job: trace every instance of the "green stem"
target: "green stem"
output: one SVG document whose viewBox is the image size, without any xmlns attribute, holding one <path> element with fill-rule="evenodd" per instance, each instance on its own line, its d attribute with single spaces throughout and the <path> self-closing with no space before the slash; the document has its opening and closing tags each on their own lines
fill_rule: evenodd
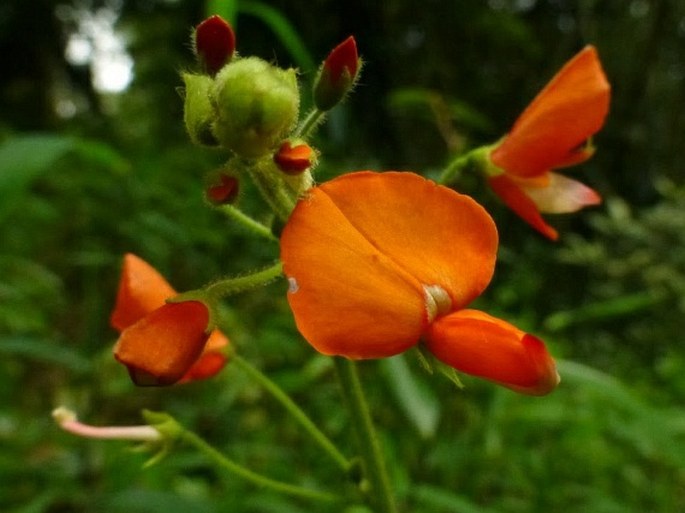
<svg viewBox="0 0 685 513">
<path fill-rule="evenodd" d="M 356 365 L 354 361 L 342 358 L 334 358 L 343 394 L 347 401 L 354 425 L 356 430 L 365 471 L 371 486 L 369 496 L 382 513 L 397 513 L 397 508 L 390 487 L 390 482 L 379 443 L 360 381 L 358 375 Z"/>
<path fill-rule="evenodd" d="M 241 225 L 250 231 L 255 234 L 273 241 L 278 241 L 278 239 L 272 232 L 270 228 L 260 223 L 247 215 L 239 209 L 232 205 L 223 205 L 216 208 Z"/>
<path fill-rule="evenodd" d="M 271 266 L 262 270 L 248 275 L 230 278 L 217 281 L 211 284 L 201 291 L 204 295 L 219 298 L 234 294 L 256 286 L 263 285 L 281 276 L 282 272 L 282 264 L 279 260 Z M 177 301 L 179 297 L 186 300 L 191 298 L 191 292 L 175 297 Z M 188 298 L 183 298 L 188 294 Z"/>
<path fill-rule="evenodd" d="M 317 108 L 313 108 L 309 113 L 295 132 L 294 136 L 304 138 L 308 137 L 315 127 L 319 124 L 326 113 L 325 111 L 322 111 Z"/>
<path fill-rule="evenodd" d="M 286 222 L 295 206 L 296 199 L 289 194 L 284 181 L 274 173 L 266 169 L 262 169 L 261 166 L 255 166 L 250 169 L 251 176 L 262 196 L 279 219 Z"/>
<path fill-rule="evenodd" d="M 489 160 L 487 156 L 492 148 L 491 146 L 484 146 L 475 149 L 465 154 L 458 156 L 447 165 L 440 177 L 438 183 L 445 185 L 455 182 L 464 171 L 471 168 L 486 170 Z"/>
<path fill-rule="evenodd" d="M 211 460 L 218 466 L 226 470 L 230 473 L 263 488 L 268 488 L 272 490 L 292 496 L 325 502 L 331 502 L 340 500 L 340 497 L 332 494 L 309 489 L 275 480 L 254 472 L 232 461 L 193 432 L 183 430 L 180 436 L 181 440 L 201 452 Z"/>
<path fill-rule="evenodd" d="M 277 384 L 272 381 L 264 374 L 240 356 L 234 355 L 231 361 L 237 365 L 252 378 L 256 381 L 268 391 L 308 433 L 312 438 L 337 464 L 343 471 L 348 472 L 351 465 L 347 459 L 341 452 L 331 441 L 311 420 L 299 407 Z"/>
</svg>

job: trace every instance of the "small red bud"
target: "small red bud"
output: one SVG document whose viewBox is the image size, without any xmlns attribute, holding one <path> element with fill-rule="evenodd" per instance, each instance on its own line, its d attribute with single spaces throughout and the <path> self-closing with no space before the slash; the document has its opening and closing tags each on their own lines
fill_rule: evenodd
<svg viewBox="0 0 685 513">
<path fill-rule="evenodd" d="M 230 60 L 235 50 L 235 35 L 233 30 L 229 24 L 224 19 L 217 15 L 213 15 L 202 22 L 196 27 L 195 34 L 195 51 L 198 59 L 205 69 L 208 74 L 213 76 Z"/>
<path fill-rule="evenodd" d="M 314 150 L 310 146 L 305 143 L 301 143 L 294 146 L 291 145 L 290 141 L 285 141 L 274 155 L 273 159 L 280 170 L 289 175 L 298 175 L 307 169 L 312 166 L 315 156 Z"/>
<path fill-rule="evenodd" d="M 222 172 L 219 177 L 219 183 L 215 183 L 207 187 L 206 192 L 207 199 L 212 203 L 216 205 L 230 204 L 234 202 L 239 192 L 239 180 L 234 176 L 228 175 Z"/>
<path fill-rule="evenodd" d="M 347 39 L 334 48 L 324 62 L 324 66 L 328 71 L 330 75 L 330 80 L 336 85 L 339 81 L 346 70 L 350 78 L 355 79 L 358 69 L 359 59 L 357 49 L 356 42 L 353 36 L 349 36 Z"/>
<path fill-rule="evenodd" d="M 314 101 L 319 110 L 326 111 L 338 104 L 353 87 L 359 73 L 360 63 L 355 38 L 352 35 L 332 50 L 323 63 L 314 85 Z"/>
</svg>

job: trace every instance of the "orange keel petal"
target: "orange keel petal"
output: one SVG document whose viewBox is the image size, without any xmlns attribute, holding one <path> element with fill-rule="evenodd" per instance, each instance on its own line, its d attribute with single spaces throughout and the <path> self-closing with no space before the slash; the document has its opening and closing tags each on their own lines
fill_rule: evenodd
<svg viewBox="0 0 685 513">
<path fill-rule="evenodd" d="M 533 395 L 544 395 L 553 390 L 559 381 L 555 363 L 540 340 L 497 318 L 476 310 L 461 310 L 436 320 L 426 331 L 426 346 L 439 360 L 462 372 L 490 380 L 521 393 Z"/>
<path fill-rule="evenodd" d="M 122 331 L 165 303 L 166 299 L 176 295 L 176 291 L 171 286 L 152 266 L 134 254 L 129 253 L 124 256 L 121 278 L 119 285 L 115 307 L 110 319 L 111 324 L 117 331 Z"/>
<path fill-rule="evenodd" d="M 132 380 L 139 385 L 170 385 L 182 378 L 201 354 L 208 338 L 205 332 L 209 319 L 209 311 L 203 303 L 196 301 L 188 301 L 176 303 L 168 303 L 155 310 L 122 332 L 114 348 L 115 358 L 128 367 Z"/>
<path fill-rule="evenodd" d="M 582 161 L 591 154 L 583 150 L 584 143 L 602 127 L 609 108 L 610 87 L 594 47 L 587 46 L 566 64 L 528 106 L 514 124 L 511 131 L 491 153 L 492 162 L 506 172 L 522 177 L 532 177 L 558 167 Z"/>
</svg>

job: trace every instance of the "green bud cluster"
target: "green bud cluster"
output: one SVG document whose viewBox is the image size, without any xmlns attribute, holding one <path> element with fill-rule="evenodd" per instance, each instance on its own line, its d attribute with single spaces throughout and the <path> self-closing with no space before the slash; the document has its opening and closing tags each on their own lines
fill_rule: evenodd
<svg viewBox="0 0 685 513">
<path fill-rule="evenodd" d="M 299 113 L 299 92 L 295 69 L 283 70 L 255 56 L 241 59 L 234 59 L 220 70 L 214 78 L 207 75 L 184 73 L 185 92 L 184 121 L 191 140 L 197 144 L 208 146 L 221 146 L 244 158 L 255 159 L 271 155 L 296 124 Z"/>
</svg>

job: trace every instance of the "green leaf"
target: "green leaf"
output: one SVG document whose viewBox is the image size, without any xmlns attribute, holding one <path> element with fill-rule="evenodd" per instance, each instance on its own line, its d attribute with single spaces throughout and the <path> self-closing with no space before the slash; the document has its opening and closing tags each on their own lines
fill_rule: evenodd
<svg viewBox="0 0 685 513">
<path fill-rule="evenodd" d="M 0 146 L 0 223 L 4 220 L 24 199 L 31 184 L 42 174 L 47 172 L 54 166 L 56 162 L 75 147 L 74 139 L 61 136 L 42 134 L 35 134 L 7 139 Z"/>
<path fill-rule="evenodd" d="M 394 90 L 388 95 L 387 102 L 390 110 L 394 112 L 417 118 L 425 119 L 431 121 L 439 117 L 445 117 L 459 124 L 464 127 L 479 131 L 486 132 L 492 130 L 492 124 L 488 118 L 466 103 L 456 99 L 444 96 L 436 91 L 423 88 L 399 88 Z"/>
<path fill-rule="evenodd" d="M 380 365 L 385 377 L 397 399 L 398 403 L 405 414 L 423 438 L 430 438 L 435 434 L 440 416 L 441 404 L 431 389 L 413 375 L 403 355 L 381 360 Z"/>
<path fill-rule="evenodd" d="M 453 513 L 495 513 L 495 510 L 478 505 L 463 497 L 457 495 L 453 492 L 434 486 L 419 484 L 412 487 L 412 494 L 414 498 L 422 507 L 416 509 L 419 511 L 437 511 Z"/>
<path fill-rule="evenodd" d="M 299 67 L 301 71 L 306 72 L 314 70 L 316 66 L 314 60 L 299 35 L 298 32 L 290 22 L 281 12 L 274 8 L 261 2 L 255 1 L 245 1 L 238 4 L 238 10 L 243 13 L 252 15 L 258 18 L 273 31 L 273 32 L 281 41 Z"/>
<path fill-rule="evenodd" d="M 0 355 L 8 355 L 19 356 L 46 363 L 62 366 L 75 373 L 87 373 L 91 368 L 91 362 L 74 350 L 53 340 L 18 336 L 12 337 L 4 337 L 0 338 Z"/>
<path fill-rule="evenodd" d="M 550 331 L 557 332 L 574 325 L 590 322 L 600 322 L 630 315 L 651 308 L 665 299 L 650 292 L 641 292 L 637 293 L 624 295 L 604 301 L 591 303 L 572 310 L 568 310 L 554 313 L 545 319 L 544 326 Z"/>
</svg>

